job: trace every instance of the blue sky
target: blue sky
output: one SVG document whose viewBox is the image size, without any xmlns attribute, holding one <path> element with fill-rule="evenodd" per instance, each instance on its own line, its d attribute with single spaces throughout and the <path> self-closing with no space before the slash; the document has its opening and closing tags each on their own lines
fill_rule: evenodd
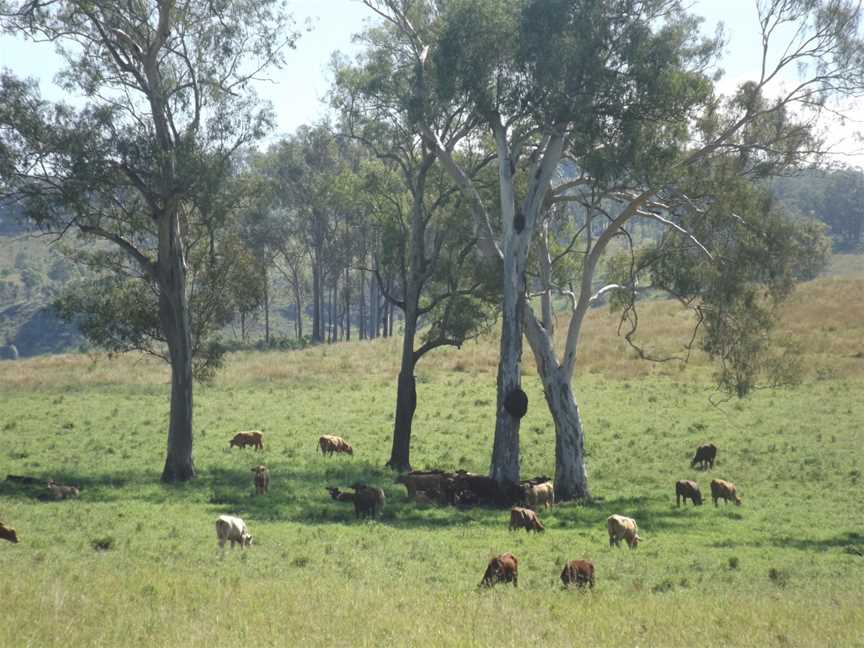
<svg viewBox="0 0 864 648">
<path fill-rule="evenodd" d="M 330 81 L 327 70 L 331 54 L 337 50 L 348 53 L 352 51 L 351 35 L 362 29 L 365 22 L 374 16 L 359 0 L 289 0 L 288 5 L 300 27 L 309 22 L 312 31 L 303 33 L 295 50 L 288 53 L 286 66 L 271 74 L 272 82 L 260 85 L 257 91 L 273 103 L 278 119 L 276 134 L 291 132 L 303 123 L 314 122 L 326 112 L 323 102 Z M 738 82 L 755 75 L 759 59 L 759 38 L 755 0 L 693 0 L 692 12 L 705 17 L 705 30 L 711 34 L 718 22 L 723 21 L 728 42 L 721 64 L 726 73 L 721 88 L 728 91 Z M 61 64 L 51 44 L 26 42 L 7 36 L 0 36 L 0 67 L 8 67 L 20 76 L 33 76 L 39 78 L 44 96 L 53 99 L 63 98 L 63 93 L 50 82 Z M 831 139 L 838 142 L 845 141 L 844 147 L 849 151 L 863 148 L 860 144 L 853 144 L 853 131 L 864 129 L 864 123 L 856 126 L 832 124 Z M 846 160 L 864 166 L 864 154 Z"/>
</svg>

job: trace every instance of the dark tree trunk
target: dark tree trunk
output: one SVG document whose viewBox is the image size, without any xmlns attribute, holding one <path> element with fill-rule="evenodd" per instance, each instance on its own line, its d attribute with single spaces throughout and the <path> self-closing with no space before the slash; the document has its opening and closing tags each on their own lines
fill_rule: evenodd
<svg viewBox="0 0 864 648">
<path fill-rule="evenodd" d="M 358 333 L 360 340 L 366 340 L 366 328 L 365 287 L 365 271 L 361 270 L 360 273 L 359 287 L 360 291 L 359 298 L 358 329 Z"/>
<path fill-rule="evenodd" d="M 345 341 L 350 341 L 351 337 L 350 299 L 351 295 L 350 280 L 349 270 L 346 266 L 345 273 L 345 283 L 344 287 L 345 299 L 345 312 L 344 316 L 345 326 Z"/>
<path fill-rule="evenodd" d="M 264 270 L 265 279 L 264 284 L 264 304 L 265 326 L 265 344 L 268 349 L 270 345 L 270 322 L 269 318 L 270 306 L 270 294 L 269 277 L 266 267 Z"/>
<path fill-rule="evenodd" d="M 313 341 L 320 343 L 324 341 L 323 332 L 322 310 L 323 300 L 323 295 L 322 276 L 319 257 L 319 254 L 314 254 L 312 260 L 313 284 L 313 330 L 312 337 Z"/>
<path fill-rule="evenodd" d="M 410 457 L 410 447 L 413 419 L 417 404 L 416 385 L 413 369 L 408 369 L 407 374 L 405 370 L 399 372 L 397 386 L 397 399 L 391 455 L 387 465 L 391 469 L 402 472 L 411 470 Z"/>
<path fill-rule="evenodd" d="M 160 239 L 157 269 L 160 290 L 159 301 L 160 322 L 167 341 L 172 377 L 170 415 L 166 459 L 161 479 L 165 482 L 185 481 L 196 477 L 192 456 L 193 373 L 192 368 L 192 336 L 186 292 L 186 278 L 185 259 L 180 236 L 179 222 L 176 216 L 165 215 L 160 223 Z"/>
</svg>

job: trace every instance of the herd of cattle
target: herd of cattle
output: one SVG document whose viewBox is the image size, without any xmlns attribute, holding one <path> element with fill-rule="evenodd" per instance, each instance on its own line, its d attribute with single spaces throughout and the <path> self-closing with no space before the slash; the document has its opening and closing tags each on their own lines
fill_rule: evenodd
<svg viewBox="0 0 864 648">
<path fill-rule="evenodd" d="M 541 506 L 546 509 L 555 505 L 554 485 L 546 476 L 523 480 L 518 483 L 501 484 L 490 477 L 462 471 L 425 470 L 398 475 L 394 483 L 405 485 L 408 498 L 420 504 L 452 505 L 462 507 L 481 505 L 511 507 L 509 529 L 543 532 L 545 528 L 537 512 Z M 383 489 L 357 482 L 351 485 L 350 491 L 331 486 L 325 487 L 334 501 L 352 503 L 356 518 L 377 517 L 385 506 L 385 495 Z M 518 584 L 518 559 L 508 552 L 491 558 L 479 586 L 487 587 L 500 583 Z M 246 548 L 252 544 L 252 537 L 244 520 L 236 516 L 222 515 L 217 519 L 215 527 L 219 547 L 224 550 L 226 542 Z M 636 520 L 615 513 L 606 519 L 610 546 L 618 546 L 623 538 L 630 549 L 636 549 L 640 540 Z M 572 560 L 565 564 L 560 577 L 565 587 L 572 585 L 594 587 L 595 567 L 590 560 Z M 691 480 L 678 480 L 675 485 L 676 507 L 690 499 L 695 506 L 704 503 L 698 483 Z M 715 478 L 710 484 L 711 496 L 716 507 L 719 499 L 741 505 L 741 500 L 733 483 Z M 319 438 L 317 449 L 324 455 L 331 456 L 335 453 L 354 455 L 352 446 L 339 436 L 324 435 Z M 259 431 L 244 431 L 236 433 L 229 443 L 229 448 L 250 446 L 263 451 L 263 433 Z M 698 446 L 690 467 L 713 468 L 717 452 L 716 445 L 710 443 Z M 81 489 L 47 480 L 45 497 L 59 500 L 78 497 Z M 265 495 L 269 492 L 270 476 L 267 466 L 260 464 L 252 469 L 256 495 Z M 0 538 L 16 544 L 19 540 L 16 530 L 0 521 Z M 31 484 L 40 482 L 34 478 L 9 475 L 7 481 Z"/>
</svg>

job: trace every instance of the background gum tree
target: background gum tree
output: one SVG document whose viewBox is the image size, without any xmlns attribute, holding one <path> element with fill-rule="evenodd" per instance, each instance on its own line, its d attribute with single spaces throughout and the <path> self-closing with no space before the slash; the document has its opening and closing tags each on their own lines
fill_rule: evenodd
<svg viewBox="0 0 864 648">
<path fill-rule="evenodd" d="M 434 146 L 414 131 L 413 124 L 417 118 L 433 125 L 444 144 L 462 138 L 472 124 L 459 106 L 437 100 L 433 89 L 426 86 L 422 69 L 418 69 L 415 49 L 401 47 L 399 37 L 407 29 L 427 32 L 435 22 L 435 13 L 431 6 L 417 2 L 403 12 L 395 3 L 365 3 L 385 19 L 383 26 L 367 30 L 359 38 L 367 47 L 354 64 L 335 60 L 336 80 L 332 99 L 342 113 L 345 134 L 361 143 L 376 161 L 363 165 L 364 185 L 362 193 L 368 197 L 378 224 L 382 245 L 375 270 L 382 293 L 404 313 L 403 338 L 391 454 L 386 465 L 397 470 L 410 470 L 410 447 L 413 419 L 417 404 L 415 366 L 425 354 L 441 346 L 460 346 L 486 319 L 487 311 L 480 298 L 485 291 L 481 268 L 476 263 L 470 216 L 465 212 L 459 190 L 439 164 Z M 489 160 L 465 150 L 461 161 L 473 176 Z M 398 279 L 388 291 L 381 278 L 382 272 Z"/>
<path fill-rule="evenodd" d="M 296 38 L 279 3 L 268 0 L 243 0 L 228 2 L 144 0 L 130 3 L 48 2 L 3 3 L 2 28 L 33 39 L 55 41 L 67 65 L 60 78 L 69 90 L 83 93 L 87 103 L 80 109 L 41 100 L 33 84 L 16 79 L 4 71 L 0 84 L 0 173 L 3 196 L 22 202 L 27 216 L 44 229 L 77 232 L 116 244 L 135 264 L 158 297 L 158 322 L 167 347 L 172 376 L 170 421 L 163 482 L 184 481 L 195 476 L 192 454 L 193 339 L 189 303 L 187 234 L 221 210 L 212 204 L 212 190 L 229 171 L 231 158 L 238 148 L 263 136 L 272 115 L 258 101 L 249 84 L 272 65 L 279 64 L 283 52 Z"/>
</svg>

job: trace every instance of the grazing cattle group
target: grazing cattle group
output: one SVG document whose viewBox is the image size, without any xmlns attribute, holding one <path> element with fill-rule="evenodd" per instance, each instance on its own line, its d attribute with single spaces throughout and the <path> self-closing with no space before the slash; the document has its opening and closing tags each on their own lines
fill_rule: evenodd
<svg viewBox="0 0 864 648">
<path fill-rule="evenodd" d="M 544 510 L 555 505 L 554 483 L 547 477 L 538 477 L 514 483 L 500 484 L 488 476 L 475 474 L 462 470 L 451 472 L 434 469 L 408 472 L 397 476 L 394 482 L 406 486 L 407 496 L 416 503 L 464 506 L 480 504 L 511 507 L 509 529 L 538 533 L 546 531 L 537 511 L 542 504 Z M 353 504 L 356 519 L 379 517 L 387 500 L 382 488 L 354 482 L 348 491 L 333 486 L 326 489 L 334 501 Z M 480 587 L 490 587 L 500 583 L 518 584 L 518 560 L 512 553 L 504 553 L 489 559 Z M 252 537 L 244 520 L 233 515 L 220 515 L 215 524 L 218 546 L 223 552 L 226 542 L 246 548 L 252 545 Z M 622 538 L 630 549 L 636 549 L 641 541 L 635 519 L 612 513 L 606 521 L 610 547 L 619 547 Z M 595 565 L 589 560 L 569 560 L 563 568 L 559 577 L 564 587 L 593 588 L 595 584 Z M 675 485 L 676 507 L 689 499 L 695 506 L 703 502 L 699 486 L 694 480 L 678 480 Z M 710 484 L 712 498 L 716 507 L 719 499 L 741 505 L 741 499 L 733 483 L 715 478 Z M 324 456 L 339 453 L 353 455 L 353 447 L 339 436 L 321 435 L 317 448 Z M 229 447 L 243 448 L 249 445 L 263 451 L 263 433 L 259 431 L 245 431 L 236 433 L 229 443 Z M 717 452 L 716 445 L 709 443 L 698 446 L 690 467 L 713 468 Z M 58 500 L 80 497 L 80 488 L 47 480 L 48 497 Z M 256 496 L 269 493 L 270 471 L 264 464 L 252 468 Z M 16 529 L 0 522 L 0 539 L 18 544 Z M 39 478 L 9 475 L 6 481 L 27 485 L 40 484 Z"/>
</svg>

